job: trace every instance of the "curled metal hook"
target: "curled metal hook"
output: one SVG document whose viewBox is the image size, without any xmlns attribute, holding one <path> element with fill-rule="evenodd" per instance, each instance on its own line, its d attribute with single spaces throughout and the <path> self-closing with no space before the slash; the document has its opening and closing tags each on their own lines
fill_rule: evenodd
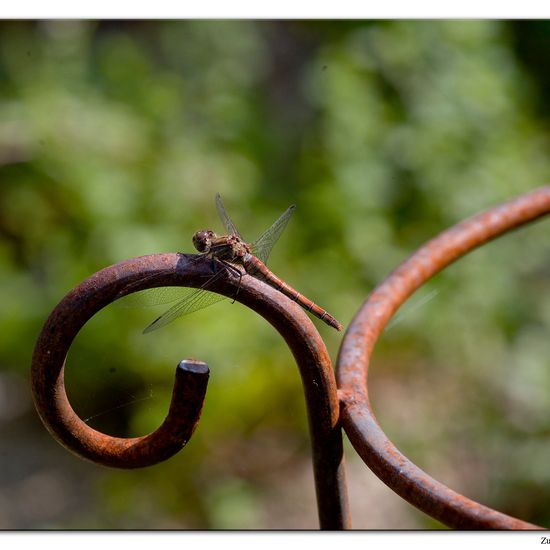
<svg viewBox="0 0 550 550">
<path fill-rule="evenodd" d="M 114 300 L 130 292 L 161 286 L 201 286 L 212 274 L 210 262 L 190 262 L 187 255 L 174 253 L 152 255 L 123 261 L 99 271 L 69 292 L 53 311 L 43 328 L 35 347 L 32 366 L 32 386 L 35 405 L 46 427 L 61 444 L 82 457 L 104 465 L 125 468 L 133 468 L 154 464 L 166 459 L 183 447 L 191 435 L 199 419 L 208 379 L 208 369 L 204 363 L 184 360 L 178 367 L 172 401 L 168 415 L 161 427 L 150 435 L 138 438 L 116 438 L 92 429 L 79 418 L 69 403 L 64 386 L 64 366 L 69 348 L 78 332 L 91 317 Z M 209 289 L 232 297 L 262 315 L 285 339 L 298 364 L 305 393 L 312 442 L 314 474 L 321 529 L 340 529 L 350 526 L 345 480 L 342 439 L 339 423 L 339 404 L 331 362 L 323 340 L 304 311 L 284 295 L 253 277 L 233 277 L 228 274 Z"/>
<path fill-rule="evenodd" d="M 151 277 L 157 273 L 163 276 L 163 265 L 167 259 L 161 257 L 157 268 L 151 268 L 151 263 L 146 257 L 124 262 L 100 271 L 79 285 L 65 296 L 51 314 L 41 331 L 35 347 L 32 366 L 32 386 L 35 405 L 44 423 L 52 435 L 64 446 L 81 457 L 106 466 L 129 469 L 153 465 L 168 458 L 180 450 L 189 440 L 199 420 L 208 383 L 209 372 L 206 364 L 198 361 L 183 360 L 176 369 L 175 380 L 170 407 L 166 418 L 160 427 L 149 435 L 133 438 L 114 437 L 94 430 L 78 417 L 67 399 L 64 382 L 64 366 L 69 349 L 77 333 L 92 316 L 118 296 L 123 295 L 128 286 L 134 291 L 146 288 L 138 279 L 145 269 Z"/>
<path fill-rule="evenodd" d="M 489 508 L 458 494 L 429 476 L 411 462 L 394 446 L 381 429 L 373 412 L 368 395 L 367 376 L 371 356 L 378 338 L 393 314 L 404 301 L 425 282 L 447 266 L 473 249 L 504 233 L 550 213 L 550 186 L 545 186 L 473 217 L 445 231 L 423 246 L 386 278 L 369 296 L 348 328 L 341 346 L 337 366 L 337 377 L 342 408 L 342 425 L 356 450 L 373 472 L 393 490 L 416 507 L 450 527 L 472 529 L 534 529 L 538 527 Z"/>
</svg>

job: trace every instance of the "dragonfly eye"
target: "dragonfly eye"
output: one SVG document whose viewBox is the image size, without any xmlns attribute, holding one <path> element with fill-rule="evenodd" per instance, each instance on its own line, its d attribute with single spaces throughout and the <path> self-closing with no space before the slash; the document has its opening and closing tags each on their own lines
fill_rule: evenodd
<svg viewBox="0 0 550 550">
<path fill-rule="evenodd" d="M 211 240 L 214 235 L 212 231 L 207 230 L 203 230 L 195 233 L 193 236 L 192 240 L 195 247 L 199 252 L 208 252 L 210 248 L 211 244 Z"/>
</svg>

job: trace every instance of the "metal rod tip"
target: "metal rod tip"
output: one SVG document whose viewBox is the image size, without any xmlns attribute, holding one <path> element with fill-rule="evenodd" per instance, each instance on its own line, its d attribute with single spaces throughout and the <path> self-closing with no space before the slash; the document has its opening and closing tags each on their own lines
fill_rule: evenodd
<svg viewBox="0 0 550 550">
<path fill-rule="evenodd" d="M 177 368 L 189 372 L 199 374 L 209 374 L 209 370 L 208 365 L 204 362 L 197 360 L 189 359 L 185 359 L 178 364 Z"/>
</svg>

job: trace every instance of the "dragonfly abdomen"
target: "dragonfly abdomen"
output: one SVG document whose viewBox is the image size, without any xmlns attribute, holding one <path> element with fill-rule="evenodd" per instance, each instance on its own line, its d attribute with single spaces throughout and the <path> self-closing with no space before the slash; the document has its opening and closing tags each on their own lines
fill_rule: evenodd
<svg viewBox="0 0 550 550">
<path fill-rule="evenodd" d="M 276 289 L 298 304 L 307 311 L 338 331 L 342 330 L 342 325 L 332 316 L 325 310 L 320 307 L 286 283 L 281 279 L 271 272 L 263 262 L 251 254 L 247 254 L 243 260 L 243 264 L 247 273 L 262 279 L 268 284 Z"/>
</svg>

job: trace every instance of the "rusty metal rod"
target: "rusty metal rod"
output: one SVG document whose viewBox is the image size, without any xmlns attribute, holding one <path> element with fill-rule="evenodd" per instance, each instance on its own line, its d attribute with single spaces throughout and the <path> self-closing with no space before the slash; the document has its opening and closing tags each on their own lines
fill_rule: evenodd
<svg viewBox="0 0 550 550">
<path fill-rule="evenodd" d="M 193 256 L 173 253 L 148 256 L 127 260 L 101 270 L 73 289 L 56 307 L 44 326 L 36 344 L 32 367 L 32 386 L 35 405 L 46 427 L 61 444 L 84 458 L 109 466 L 132 468 L 156 463 L 169 457 L 182 447 L 190 436 L 199 418 L 207 382 L 208 372 L 205 364 L 185 362 L 177 372 L 172 404 L 167 418 L 159 430 L 141 438 L 115 438 L 92 429 L 77 416 L 69 403 L 64 386 L 64 366 L 69 347 L 82 326 L 98 311 L 116 299 L 128 293 L 159 286 L 184 286 L 199 287 L 213 274 L 211 262 L 205 261 L 189 261 Z M 233 298 L 260 314 L 274 326 L 287 342 L 298 364 L 305 392 L 312 443 L 314 475 L 320 523 L 322 529 L 342 529 L 350 526 L 346 488 L 341 429 L 339 423 L 339 404 L 331 361 L 323 341 L 305 312 L 284 295 L 253 277 L 246 275 L 240 280 L 229 272 L 210 289 Z"/>
<path fill-rule="evenodd" d="M 375 474 L 394 491 L 416 507 L 450 527 L 466 529 L 536 529 L 540 527 L 501 513 L 458 494 L 429 476 L 405 457 L 391 442 L 380 428 L 369 401 L 367 381 L 370 359 L 378 338 L 395 311 L 413 292 L 442 269 L 475 248 L 504 233 L 550 213 L 550 186 L 545 186 L 466 220 L 447 230 L 423 246 L 386 278 L 369 296 L 358 312 L 347 330 L 341 347 L 337 364 L 338 391 L 342 406 L 342 424 L 355 449 Z"/>
</svg>

